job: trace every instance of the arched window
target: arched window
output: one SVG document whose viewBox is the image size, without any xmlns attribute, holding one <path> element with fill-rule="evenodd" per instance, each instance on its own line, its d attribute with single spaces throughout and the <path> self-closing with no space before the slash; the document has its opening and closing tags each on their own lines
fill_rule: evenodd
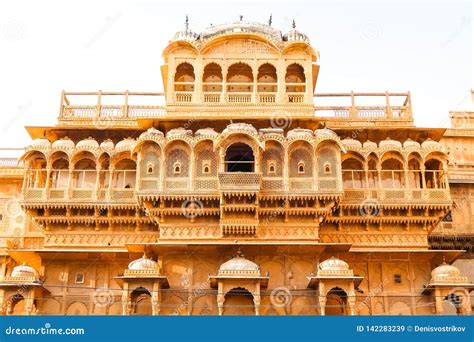
<svg viewBox="0 0 474 342">
<path fill-rule="evenodd" d="M 441 189 L 446 187 L 444 179 L 443 167 L 441 162 L 436 159 L 430 159 L 425 162 L 425 178 L 426 188 L 431 189 Z"/>
<path fill-rule="evenodd" d="M 52 165 L 52 168 L 50 176 L 50 184 L 51 188 L 64 189 L 68 187 L 69 171 L 69 163 L 66 157 L 61 156 L 54 161 Z"/>
<path fill-rule="evenodd" d="M 311 165 L 313 165 L 313 160 L 312 155 L 313 153 L 311 147 L 305 145 L 301 145 L 293 149 L 290 153 L 290 158 L 289 156 L 290 161 L 289 176 L 292 177 L 312 177 L 313 175 L 312 169 Z"/>
<path fill-rule="evenodd" d="M 404 187 L 405 183 L 405 179 L 404 175 L 403 166 L 400 160 L 392 158 L 385 160 L 382 164 L 381 176 L 382 184 L 382 188 L 400 188 Z"/>
<path fill-rule="evenodd" d="M 258 87 L 257 92 L 272 93 L 277 91 L 277 76 L 276 69 L 272 64 L 266 63 L 259 67 L 257 79 Z"/>
<path fill-rule="evenodd" d="M 347 159 L 342 162 L 342 167 L 343 187 L 349 189 L 359 189 L 365 187 L 365 176 L 362 162 L 352 157 Z"/>
<path fill-rule="evenodd" d="M 333 145 L 328 144 L 318 149 L 318 160 L 317 158 L 318 165 L 318 175 L 321 177 L 335 177 L 336 175 L 335 168 L 338 160 L 337 157 L 338 151 Z"/>
<path fill-rule="evenodd" d="M 194 90 L 195 75 L 193 66 L 189 63 L 186 62 L 179 64 L 176 70 L 174 81 L 174 91 L 185 91 L 189 92 Z"/>
<path fill-rule="evenodd" d="M 155 167 L 154 163 L 150 162 L 148 162 L 147 167 L 147 175 L 153 175 L 154 171 L 154 165 Z"/>
<path fill-rule="evenodd" d="M 95 189 L 96 180 L 97 176 L 96 165 L 94 161 L 89 159 L 83 159 L 79 161 L 74 165 L 73 178 L 73 188 L 80 189 Z"/>
<path fill-rule="evenodd" d="M 28 176 L 25 181 L 27 182 L 27 188 L 44 188 L 46 184 L 47 173 L 46 166 L 47 165 L 46 160 L 43 155 L 38 154 L 30 158 L 28 162 L 29 168 L 28 172 Z"/>
<path fill-rule="evenodd" d="M 203 92 L 222 92 L 222 84 L 223 80 L 221 67 L 215 63 L 210 63 L 205 66 L 203 76 Z"/>
<path fill-rule="evenodd" d="M 203 161 L 202 168 L 202 173 L 205 174 L 210 174 L 210 161 Z"/>
<path fill-rule="evenodd" d="M 285 78 L 286 86 L 286 93 L 305 93 L 306 89 L 305 85 L 306 79 L 303 67 L 298 64 L 292 64 L 287 67 L 286 72 Z"/>
<path fill-rule="evenodd" d="M 304 174 L 305 172 L 305 162 L 301 160 L 301 161 L 298 162 L 298 174 Z"/>
<path fill-rule="evenodd" d="M 422 176 L 420 166 L 420 162 L 415 158 L 411 158 L 408 163 L 408 180 L 409 184 L 408 184 L 411 189 L 419 189 L 423 187 L 422 182 Z"/>
<path fill-rule="evenodd" d="M 255 162 L 253 151 L 251 147 L 246 144 L 242 143 L 235 143 L 227 148 L 226 153 L 225 160 L 226 172 L 254 172 Z"/>
<path fill-rule="evenodd" d="M 136 174 L 136 165 L 134 161 L 130 159 L 123 159 L 116 164 L 113 176 L 113 188 L 120 189 L 131 189 L 135 188 Z"/>
<path fill-rule="evenodd" d="M 268 164 L 268 169 L 267 173 L 270 175 L 274 175 L 276 172 L 276 168 L 275 163 L 274 161 L 270 161 Z"/>
<path fill-rule="evenodd" d="M 188 149 L 184 143 L 179 142 L 170 148 L 166 154 L 166 177 L 175 178 L 177 177 L 184 178 L 189 176 L 189 171 L 190 159 Z"/>
<path fill-rule="evenodd" d="M 244 63 L 237 63 L 232 65 L 228 68 L 227 79 L 227 92 L 253 92 L 253 74 L 252 70 L 250 66 Z"/>
<path fill-rule="evenodd" d="M 374 154 L 370 154 L 368 158 L 368 187 L 373 189 L 375 188 L 379 188 L 379 183 L 377 166 L 377 162 L 376 158 Z"/>
<path fill-rule="evenodd" d="M 173 166 L 174 171 L 174 175 L 177 176 L 179 176 L 181 173 L 181 164 L 178 160 L 178 162 L 175 162 Z"/>
<path fill-rule="evenodd" d="M 273 141 L 269 141 L 266 143 L 266 147 L 262 154 L 263 176 L 266 177 L 283 177 L 283 147 L 279 144 Z"/>
</svg>

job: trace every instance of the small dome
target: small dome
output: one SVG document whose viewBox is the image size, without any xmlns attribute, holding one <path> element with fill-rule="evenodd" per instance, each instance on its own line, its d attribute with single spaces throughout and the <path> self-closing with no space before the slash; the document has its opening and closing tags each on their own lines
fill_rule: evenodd
<svg viewBox="0 0 474 342">
<path fill-rule="evenodd" d="M 13 277 L 25 277 L 36 276 L 37 274 L 36 270 L 32 267 L 25 264 L 21 265 L 20 265 L 13 268 L 11 275 Z"/>
<path fill-rule="evenodd" d="M 437 267 L 431 272 L 432 277 L 443 278 L 457 277 L 461 275 L 461 271 L 456 267 L 452 265 L 450 265 L 445 262 L 442 262 L 444 263 Z"/>
<path fill-rule="evenodd" d="M 201 36 L 203 41 L 211 39 L 215 37 L 226 35 L 248 33 L 253 33 L 267 37 L 270 40 L 276 42 L 281 42 L 282 38 L 281 32 L 271 26 L 264 24 L 253 22 L 249 22 L 240 20 L 235 22 L 212 26 L 207 28 L 202 32 Z"/>
<path fill-rule="evenodd" d="M 109 151 L 114 149 L 114 144 L 112 140 L 108 139 L 106 140 L 105 140 L 100 144 L 100 148 L 101 148 L 106 151 Z"/>
<path fill-rule="evenodd" d="M 333 131 L 327 128 L 322 128 L 324 129 L 316 129 L 314 132 L 315 136 L 318 138 L 330 138 L 335 139 L 333 138 L 338 138 L 337 134 Z"/>
<path fill-rule="evenodd" d="M 32 141 L 31 146 L 33 148 L 46 148 L 46 149 L 51 147 L 51 145 L 50 141 L 44 138 L 39 138 Z"/>
<path fill-rule="evenodd" d="M 324 261 L 319 264 L 319 269 L 322 271 L 345 271 L 349 270 L 349 266 L 346 262 L 339 259 L 334 256 Z"/>
<path fill-rule="evenodd" d="M 142 258 L 133 261 L 129 263 L 128 268 L 130 270 L 157 270 L 158 268 L 158 263 L 155 261 L 146 257 L 146 255 L 143 255 Z"/>
<path fill-rule="evenodd" d="M 161 139 L 164 138 L 164 134 L 160 131 L 153 127 L 151 127 L 146 131 L 142 133 L 139 137 L 139 140 L 149 140 L 156 141 Z"/>
<path fill-rule="evenodd" d="M 93 150 L 99 148 L 99 144 L 98 143 L 94 138 L 90 137 L 89 138 L 79 141 L 76 145 L 76 149 L 87 150 Z"/>
<path fill-rule="evenodd" d="M 296 30 L 296 25 L 294 19 L 293 22 L 292 27 L 293 29 L 283 36 L 283 41 L 293 42 L 297 41 L 301 41 L 309 43 L 309 37 L 304 34 Z"/>
<path fill-rule="evenodd" d="M 257 131 L 253 125 L 246 123 L 231 123 L 223 130 L 222 134 L 226 134 L 232 132 L 244 132 L 249 133 L 255 135 L 257 134 Z"/>
<path fill-rule="evenodd" d="M 64 138 L 59 140 L 54 141 L 52 144 L 53 149 L 74 149 L 75 145 L 73 141 L 67 137 Z"/>
<path fill-rule="evenodd" d="M 195 134 L 196 137 L 207 136 L 217 136 L 218 134 L 213 128 L 209 127 L 205 128 L 203 128 L 196 131 Z"/>
<path fill-rule="evenodd" d="M 232 275 L 249 274 L 260 275 L 260 269 L 258 265 L 251 261 L 247 259 L 240 253 L 234 257 L 221 265 L 219 269 L 219 275 Z"/>
<path fill-rule="evenodd" d="M 171 129 L 171 130 L 167 132 L 166 136 L 167 138 L 179 136 L 187 136 L 192 137 L 193 133 L 192 130 L 188 130 L 183 127 L 178 127 L 180 128 Z"/>
<path fill-rule="evenodd" d="M 391 139 L 388 136 L 387 139 L 380 141 L 379 146 L 381 148 L 401 148 L 402 146 L 401 142 Z"/>
<path fill-rule="evenodd" d="M 375 150 L 377 148 L 377 144 L 376 143 L 369 140 L 368 140 L 363 143 L 363 148 L 364 148 L 368 150 Z"/>
<path fill-rule="evenodd" d="M 417 142 L 410 139 L 408 139 L 403 143 L 403 147 L 405 148 L 414 149 L 418 149 L 420 148 L 420 144 Z"/>
<path fill-rule="evenodd" d="M 132 150 L 136 143 L 135 140 L 129 137 L 121 141 L 116 144 L 115 149 L 117 152 L 130 151 Z"/>
<path fill-rule="evenodd" d="M 313 134 L 312 130 L 308 129 L 300 128 L 296 128 L 291 130 L 287 132 L 287 138 L 291 139 L 292 138 L 297 138 L 306 136 L 308 137 L 312 137 L 313 135 Z"/>
<path fill-rule="evenodd" d="M 430 139 L 428 139 L 421 144 L 422 148 L 429 150 L 445 151 L 442 145 L 438 142 Z"/>
<path fill-rule="evenodd" d="M 348 138 L 344 139 L 341 142 L 344 147 L 361 148 L 362 148 L 362 143 L 359 141 L 354 139 Z"/>
</svg>

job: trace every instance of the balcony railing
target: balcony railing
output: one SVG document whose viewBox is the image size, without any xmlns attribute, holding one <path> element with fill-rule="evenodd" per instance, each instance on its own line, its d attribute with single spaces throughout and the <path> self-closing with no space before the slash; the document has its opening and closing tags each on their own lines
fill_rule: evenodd
<svg viewBox="0 0 474 342">
<path fill-rule="evenodd" d="M 127 120 L 139 118 L 158 118 L 167 116 L 167 106 L 186 104 L 193 104 L 193 106 L 201 106 L 200 115 L 204 116 L 209 115 L 215 116 L 217 112 L 211 111 L 206 115 L 205 108 L 214 105 L 236 105 L 240 104 L 262 106 L 282 105 L 286 106 L 299 105 L 313 105 L 315 117 L 333 118 L 337 121 L 345 122 L 349 120 L 364 121 L 383 120 L 381 119 L 392 120 L 412 121 L 412 114 L 410 93 L 330 93 L 314 95 L 313 101 L 308 97 L 306 92 L 289 90 L 283 93 L 264 91 L 255 91 L 252 85 L 248 84 L 249 90 L 237 88 L 232 91 L 224 89 L 224 85 L 219 83 L 217 87 L 204 87 L 202 92 L 197 93 L 189 87 L 173 91 L 170 104 L 166 101 L 165 93 L 117 92 L 63 92 L 59 118 L 63 120 L 72 120 L 76 119 L 80 121 L 109 120 Z M 203 85 L 208 86 L 212 83 Z"/>
<path fill-rule="evenodd" d="M 261 173 L 245 172 L 222 172 L 218 174 L 219 184 L 221 190 L 238 191 L 260 191 Z"/>
<path fill-rule="evenodd" d="M 437 170 L 428 170 L 424 171 L 416 170 L 381 170 L 380 172 L 376 170 L 369 170 L 366 179 L 366 172 L 361 170 L 342 170 L 344 189 L 346 200 L 359 201 L 366 199 L 372 199 L 394 201 L 404 200 L 415 201 L 450 201 L 450 195 L 447 185 L 447 178 L 443 171 Z"/>
</svg>

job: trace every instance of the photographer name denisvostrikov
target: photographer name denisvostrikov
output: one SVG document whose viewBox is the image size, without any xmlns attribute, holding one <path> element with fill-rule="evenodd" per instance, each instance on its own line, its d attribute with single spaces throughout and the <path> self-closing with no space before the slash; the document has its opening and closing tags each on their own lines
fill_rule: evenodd
<svg viewBox="0 0 474 342">
<path fill-rule="evenodd" d="M 421 326 L 415 325 L 414 328 L 414 332 L 465 332 L 466 328 L 465 326 L 457 326 L 453 325 L 449 326 Z"/>
</svg>

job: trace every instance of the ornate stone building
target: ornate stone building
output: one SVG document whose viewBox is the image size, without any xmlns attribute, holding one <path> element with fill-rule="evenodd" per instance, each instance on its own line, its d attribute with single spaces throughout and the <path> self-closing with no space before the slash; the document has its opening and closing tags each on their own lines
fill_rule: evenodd
<svg viewBox="0 0 474 342">
<path fill-rule="evenodd" d="M 292 315 L 467 314 L 471 312 L 470 292 L 474 287 L 453 262 L 469 255 L 473 230 L 473 112 L 452 113 L 453 120 L 466 119 L 462 127 L 447 129 L 414 127 L 410 93 L 314 94 L 319 72 L 319 53 L 310 45 L 308 37 L 294 28 L 285 35 L 270 25 L 240 21 L 229 24 L 212 26 L 198 35 L 187 28 L 175 35 L 163 52 L 164 63 L 161 68 L 165 93 L 112 92 L 62 93 L 58 124 L 48 127 L 26 127 L 32 139 L 17 164 L 2 159 L 0 186 L 3 209 L 0 240 L 0 314 L 131 315 L 145 314 L 164 315 Z M 463 160 L 455 156 L 459 148 L 464 149 Z"/>
</svg>

